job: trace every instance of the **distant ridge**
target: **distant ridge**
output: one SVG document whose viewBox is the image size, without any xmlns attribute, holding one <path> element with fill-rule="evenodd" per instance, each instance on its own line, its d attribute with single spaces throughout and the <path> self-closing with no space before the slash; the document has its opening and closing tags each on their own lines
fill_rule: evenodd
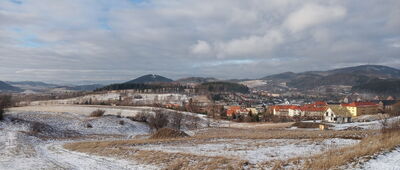
<svg viewBox="0 0 400 170">
<path fill-rule="evenodd" d="M 361 66 L 349 67 L 325 71 L 311 71 L 298 73 L 288 72 L 277 74 L 272 75 L 261 78 L 263 80 L 275 81 L 286 82 L 288 86 L 301 89 L 312 89 L 320 86 L 331 85 L 342 85 L 353 86 L 360 85 L 374 81 L 378 79 L 400 79 L 400 70 L 386 66 L 376 65 L 359 65 Z"/>
<path fill-rule="evenodd" d="M 39 86 L 44 87 L 57 87 L 58 85 L 46 83 L 38 81 L 15 81 L 17 82 L 10 81 L 5 82 L 7 83 L 14 86 L 31 86 L 35 87 Z"/>
<path fill-rule="evenodd" d="M 211 77 L 186 77 L 188 78 L 184 78 L 176 80 L 175 82 L 186 84 L 190 83 L 199 84 L 203 83 L 212 82 L 218 81 L 218 79 Z"/>
<path fill-rule="evenodd" d="M 141 84 L 156 83 L 160 83 L 173 82 L 173 80 L 159 75 L 152 74 L 148 74 L 137 78 L 133 80 L 123 83 L 126 84 Z"/>
<path fill-rule="evenodd" d="M 12 86 L 2 81 L 0 81 L 0 91 L 3 92 L 18 92 L 22 91 L 20 88 Z"/>
</svg>

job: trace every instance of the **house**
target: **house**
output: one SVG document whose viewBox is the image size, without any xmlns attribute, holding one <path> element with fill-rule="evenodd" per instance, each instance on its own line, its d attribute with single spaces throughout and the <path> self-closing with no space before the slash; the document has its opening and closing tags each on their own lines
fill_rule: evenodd
<svg viewBox="0 0 400 170">
<path fill-rule="evenodd" d="M 323 121 L 324 120 L 325 122 L 340 123 L 348 123 L 352 121 L 352 115 L 348 109 L 339 105 L 331 105 L 333 106 L 328 106 L 325 112 Z"/>
<path fill-rule="evenodd" d="M 323 116 L 325 112 L 326 108 L 329 105 L 325 102 L 321 101 L 319 101 L 309 104 L 307 104 L 302 107 L 303 113 L 303 115 L 301 116 L 316 118 L 321 119 Z"/>
<path fill-rule="evenodd" d="M 377 114 L 378 112 L 378 104 L 376 104 L 372 102 L 351 102 L 353 103 L 345 104 L 341 104 L 341 106 L 346 108 L 351 114 L 353 117 L 363 115 L 373 114 Z"/>
<path fill-rule="evenodd" d="M 249 114 L 251 112 L 253 114 L 258 114 L 259 113 L 257 109 L 255 108 L 251 108 L 253 107 L 249 108 L 246 108 L 246 109 Z"/>
<path fill-rule="evenodd" d="M 390 112 L 394 110 L 394 106 L 398 103 L 400 103 L 400 101 L 392 100 L 381 100 L 380 102 L 379 100 L 378 106 L 379 104 L 379 109 L 383 111 L 384 112 Z"/>
<path fill-rule="evenodd" d="M 291 105 L 276 105 L 271 107 L 273 115 L 280 116 L 289 116 L 289 109 L 293 106 Z"/>
<path fill-rule="evenodd" d="M 239 113 L 239 112 L 241 108 L 241 106 L 230 106 L 226 111 L 226 115 L 229 117 L 231 117 L 238 113 Z"/>
<path fill-rule="evenodd" d="M 302 107 L 303 112 L 303 116 L 311 118 L 316 118 L 321 119 L 323 116 L 325 112 L 326 108 L 327 107 L 313 107 L 306 106 Z"/>
<path fill-rule="evenodd" d="M 290 108 L 289 106 L 288 112 L 288 116 L 292 117 L 297 116 L 304 116 L 304 112 L 302 108 L 303 107 L 297 106 L 291 106 Z"/>
</svg>

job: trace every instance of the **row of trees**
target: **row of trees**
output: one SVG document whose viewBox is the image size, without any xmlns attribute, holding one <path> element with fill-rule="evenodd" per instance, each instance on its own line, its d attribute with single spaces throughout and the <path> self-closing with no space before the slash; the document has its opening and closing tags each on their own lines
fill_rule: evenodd
<svg viewBox="0 0 400 170">
<path fill-rule="evenodd" d="M 140 113 L 139 113 L 133 117 L 131 117 L 132 120 L 142 122 L 146 122 L 150 127 L 152 129 L 155 131 L 165 127 L 173 128 L 179 130 L 185 125 L 185 126 L 190 128 L 191 124 L 192 125 L 196 128 L 200 120 L 198 117 L 187 115 L 185 115 L 181 113 L 167 110 L 163 109 L 157 109 L 152 111 L 154 112 L 152 114 L 150 110 L 146 110 Z"/>
</svg>

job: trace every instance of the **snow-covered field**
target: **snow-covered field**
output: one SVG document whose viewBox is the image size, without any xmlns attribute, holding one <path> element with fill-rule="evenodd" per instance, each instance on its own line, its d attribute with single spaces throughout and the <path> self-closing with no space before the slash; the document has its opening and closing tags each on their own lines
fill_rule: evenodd
<svg viewBox="0 0 400 170">
<path fill-rule="evenodd" d="M 0 122 L 0 169 L 135 169 L 160 169 L 164 165 L 152 164 L 147 164 L 133 160 L 127 160 L 121 158 L 100 156 L 84 153 L 71 151 L 63 148 L 63 144 L 84 141 L 124 140 L 138 138 L 142 139 L 150 134 L 150 129 L 147 124 L 130 120 L 126 117 L 133 116 L 144 111 L 152 115 L 152 107 L 125 107 L 103 106 L 61 105 L 49 105 L 45 106 L 32 106 L 12 108 L 7 112 L 5 121 Z M 274 139 L 218 138 L 195 138 L 195 139 L 156 143 L 136 145 L 124 145 L 125 149 L 139 150 L 170 153 L 179 153 L 207 157 L 223 157 L 233 160 L 246 160 L 254 167 L 264 163 L 280 160 L 286 160 L 298 157 L 306 157 L 332 149 L 357 144 L 360 140 L 335 138 L 295 139 Z M 197 114 L 186 112 L 179 112 L 183 114 L 199 118 L 201 122 L 197 129 L 185 129 L 188 134 L 193 135 L 203 130 L 224 128 L 256 130 L 265 129 L 265 130 L 277 128 L 283 132 L 290 123 L 275 124 L 265 123 L 260 124 L 248 123 L 236 123 L 213 120 Z M 363 164 L 362 169 L 399 169 L 400 153 L 399 147 L 397 150 L 381 155 Z M 345 124 L 334 124 L 333 130 L 342 130 L 351 127 L 360 127 L 364 129 L 378 129 L 381 125 L 381 121 L 373 121 L 369 122 L 360 122 Z M 106 110 L 104 117 L 89 117 L 90 113 L 98 109 Z M 392 121 L 400 118 L 398 117 L 387 120 Z M 35 127 L 39 129 L 35 131 Z"/>
<path fill-rule="evenodd" d="M 175 153 L 179 152 L 205 156 L 222 156 L 234 159 L 246 160 L 250 163 L 255 164 L 275 160 L 285 160 L 300 156 L 308 156 L 325 151 L 327 150 L 350 145 L 358 143 L 358 140 L 346 139 L 339 139 L 335 138 L 333 139 L 327 139 L 318 141 L 303 139 L 214 139 L 202 142 L 194 141 L 181 142 L 165 144 L 161 145 L 157 144 L 152 144 L 140 146 L 138 149 L 145 150 L 151 150 Z"/>
<path fill-rule="evenodd" d="M 155 166 L 143 165 L 133 161 L 128 161 L 90 155 L 82 153 L 69 151 L 63 148 L 62 145 L 69 142 L 73 142 L 85 140 L 123 139 L 127 139 L 137 135 L 149 134 L 149 128 L 146 124 L 135 122 L 125 118 L 110 117 L 90 118 L 78 114 L 66 113 L 36 112 L 13 112 L 7 114 L 6 119 L 0 123 L 0 169 L 4 170 L 27 169 L 121 169 L 159 169 Z M 36 135 L 32 133 L 34 124 L 40 124 L 39 130 Z M 68 133 L 73 138 L 68 138 L 64 139 L 65 135 L 64 133 Z M 84 127 L 88 123 L 92 124 L 91 128 Z M 123 126 L 118 122 L 124 121 Z M 52 138 L 40 138 L 44 136 Z"/>
<path fill-rule="evenodd" d="M 188 102 L 189 98 L 187 95 L 174 93 L 159 94 L 147 93 L 139 93 L 131 92 L 127 91 L 114 91 L 105 93 L 97 94 L 92 94 L 73 98 L 56 100 L 38 101 L 30 102 L 30 105 L 34 105 L 65 104 L 71 104 L 78 103 L 82 104 L 89 101 L 93 102 L 97 102 L 116 101 L 122 99 L 127 99 L 132 100 L 133 103 L 140 104 L 152 104 L 156 103 L 167 104 L 181 104 L 184 102 Z"/>
</svg>

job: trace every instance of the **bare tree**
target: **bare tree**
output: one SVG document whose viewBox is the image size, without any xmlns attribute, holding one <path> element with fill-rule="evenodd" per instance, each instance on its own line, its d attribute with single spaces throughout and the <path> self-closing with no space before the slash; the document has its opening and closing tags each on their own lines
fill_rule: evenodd
<svg viewBox="0 0 400 170">
<path fill-rule="evenodd" d="M 133 117 L 132 116 L 132 120 L 140 122 L 147 122 L 150 116 L 150 111 L 146 109 L 147 110 L 144 110 L 141 112 L 137 114 Z"/>
<path fill-rule="evenodd" d="M 147 121 L 149 125 L 151 128 L 156 130 L 156 131 L 168 125 L 169 122 L 168 119 L 167 115 L 160 109 L 153 111 L 155 112 L 154 115 L 150 116 Z"/>
<path fill-rule="evenodd" d="M 183 117 L 182 113 L 180 113 L 176 112 L 171 115 L 173 116 L 171 120 L 172 120 L 172 124 L 173 128 L 176 128 L 177 130 L 181 130 L 181 125 Z"/>
<path fill-rule="evenodd" d="M 0 98 L 0 120 L 3 120 L 4 117 L 3 116 L 4 113 L 6 108 L 8 108 L 12 106 L 13 104 L 11 95 L 1 95 Z"/>
</svg>

